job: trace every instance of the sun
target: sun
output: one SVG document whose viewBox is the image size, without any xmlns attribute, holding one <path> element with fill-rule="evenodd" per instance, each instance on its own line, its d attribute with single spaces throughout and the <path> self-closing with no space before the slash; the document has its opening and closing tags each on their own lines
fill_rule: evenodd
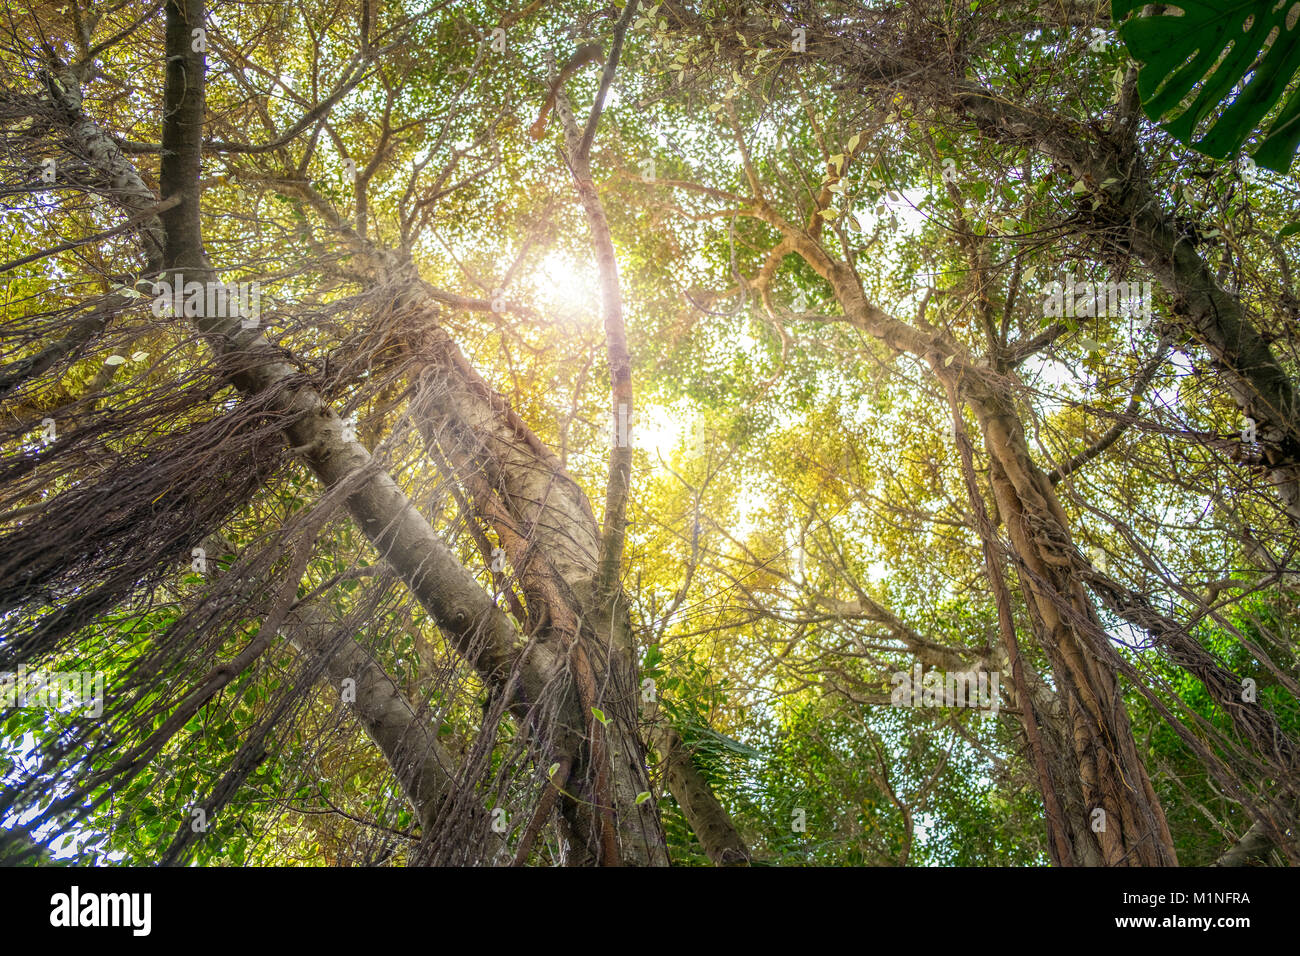
<svg viewBox="0 0 1300 956">
<path fill-rule="evenodd" d="M 558 249 L 548 253 L 541 261 L 533 274 L 533 280 L 539 304 L 563 319 L 592 320 L 599 318 L 599 303 L 598 286 L 594 268 L 589 263 L 577 261 Z"/>
</svg>

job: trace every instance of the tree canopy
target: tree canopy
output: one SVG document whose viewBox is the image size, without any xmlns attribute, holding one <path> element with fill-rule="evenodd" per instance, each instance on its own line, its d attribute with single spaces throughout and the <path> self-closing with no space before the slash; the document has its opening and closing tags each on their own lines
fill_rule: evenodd
<svg viewBox="0 0 1300 956">
<path fill-rule="evenodd" d="M 1134 3 L 910 0 L 653 3 L 166 0 L 15 2 L 0 37 L 0 860 L 241 865 L 811 865 L 1117 866 L 1299 864 L 1300 304 L 1292 274 L 1300 247 L 1293 11 L 1259 3 L 1230 45 L 1207 4 L 1183 0 L 1177 43 L 1161 46 L 1160 17 Z"/>
</svg>

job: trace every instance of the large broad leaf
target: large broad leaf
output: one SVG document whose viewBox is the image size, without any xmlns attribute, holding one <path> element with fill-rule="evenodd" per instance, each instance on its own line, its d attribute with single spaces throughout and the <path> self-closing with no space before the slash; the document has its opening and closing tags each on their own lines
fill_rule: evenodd
<svg viewBox="0 0 1300 956">
<path fill-rule="evenodd" d="M 711 741 L 722 749 L 739 755 L 748 759 L 762 759 L 762 753 L 753 748 L 705 726 L 695 728 L 696 744 L 706 741 Z"/>
<path fill-rule="evenodd" d="M 1119 34 L 1133 58 L 1141 63 L 1137 88 L 1147 115 L 1156 121 L 1166 121 L 1165 129 L 1180 141 L 1214 158 L 1224 159 L 1237 152 L 1254 132 L 1263 132 L 1262 141 L 1252 156 L 1259 165 L 1280 173 L 1288 170 L 1300 141 L 1300 90 L 1295 91 L 1265 129 L 1260 124 L 1282 98 L 1300 66 L 1300 2 L 1285 0 L 1182 0 L 1166 4 L 1163 14 L 1142 16 L 1143 0 L 1112 0 L 1112 18 L 1120 24 Z M 1193 143 L 1200 123 L 1218 110 L 1205 135 Z"/>
</svg>

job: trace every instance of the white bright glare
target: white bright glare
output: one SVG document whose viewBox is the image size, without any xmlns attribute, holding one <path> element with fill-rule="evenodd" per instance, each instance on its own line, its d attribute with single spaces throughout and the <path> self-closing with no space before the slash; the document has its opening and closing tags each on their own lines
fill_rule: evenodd
<svg viewBox="0 0 1300 956">
<path fill-rule="evenodd" d="M 543 309 L 551 311 L 561 318 L 594 321 L 599 318 L 599 301 L 597 280 L 594 269 L 590 263 L 577 263 L 561 251 L 552 251 L 544 257 L 532 275 L 539 302 Z"/>
<path fill-rule="evenodd" d="M 689 433 L 693 418 L 688 414 L 674 413 L 671 409 L 656 405 L 638 409 L 631 444 L 646 451 L 652 462 L 652 467 L 658 467 L 660 462 L 670 462 L 674 451 Z"/>
</svg>

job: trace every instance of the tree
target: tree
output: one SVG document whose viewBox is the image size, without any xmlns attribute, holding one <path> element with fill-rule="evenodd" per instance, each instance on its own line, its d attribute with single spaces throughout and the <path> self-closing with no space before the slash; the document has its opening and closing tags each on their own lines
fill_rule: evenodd
<svg viewBox="0 0 1300 956">
<path fill-rule="evenodd" d="M 1294 552 L 1300 503 L 1289 188 L 1196 156 L 1141 118 L 1137 67 L 1097 36 L 1107 11 L 1022 4 L 638 5 L 530 4 L 513 11 L 329 2 L 297 10 L 170 0 L 162 6 L 27 8 L 10 21 L 0 93 L 9 217 L 0 507 L 0 668 L 104 674 L 103 711 L 5 706 L 1 823 L 103 860 L 626 864 L 792 862 L 1134 865 L 1298 859 Z M 922 671 L 940 674 L 938 700 L 895 692 Z M 947 686 L 984 687 L 983 710 L 943 696 Z"/>
</svg>

